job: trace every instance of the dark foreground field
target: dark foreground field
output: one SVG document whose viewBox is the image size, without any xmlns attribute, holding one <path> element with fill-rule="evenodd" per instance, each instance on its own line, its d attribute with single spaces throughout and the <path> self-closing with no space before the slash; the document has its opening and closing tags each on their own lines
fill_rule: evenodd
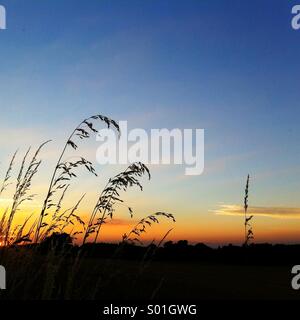
<svg viewBox="0 0 300 320">
<path fill-rule="evenodd" d="M 292 267 L 298 260 L 296 254 L 299 250 L 299 246 L 275 246 L 265 245 L 248 248 L 234 247 L 230 246 L 217 249 L 212 249 L 202 245 L 198 246 L 190 246 L 182 243 L 178 246 L 170 244 L 164 248 L 108 245 L 103 244 L 83 248 L 69 247 L 63 250 L 29 247 L 5 249 L 1 251 L 1 264 L 5 266 L 7 275 L 7 289 L 0 291 L 1 299 L 7 300 L 18 299 L 34 300 L 38 299 L 73 300 L 127 301 L 195 301 L 217 299 L 300 299 L 300 291 L 293 290 L 291 286 L 292 275 L 291 271 Z"/>
<path fill-rule="evenodd" d="M 116 299 L 120 301 L 127 300 L 135 301 L 140 299 L 144 301 L 151 299 L 162 301 L 193 301 L 211 299 L 300 299 L 300 293 L 291 288 L 291 267 L 253 266 L 221 265 L 207 265 L 195 262 L 179 262 L 175 263 L 165 262 L 152 262 L 150 266 L 139 276 L 135 276 L 139 271 L 138 265 L 132 261 L 118 261 L 120 269 L 120 273 L 113 278 L 103 294 L 100 294 L 99 297 L 110 300 Z M 91 260 L 87 262 L 87 267 L 95 263 L 95 261 Z"/>
</svg>

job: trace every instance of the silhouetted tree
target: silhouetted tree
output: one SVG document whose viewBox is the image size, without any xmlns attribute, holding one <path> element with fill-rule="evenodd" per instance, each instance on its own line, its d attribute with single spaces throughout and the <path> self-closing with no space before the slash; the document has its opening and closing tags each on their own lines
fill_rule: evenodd
<svg viewBox="0 0 300 320">
<path fill-rule="evenodd" d="M 47 251 L 52 250 L 59 251 L 65 249 L 66 249 L 72 246 L 72 238 L 69 234 L 65 233 L 59 233 L 55 232 L 50 236 L 46 238 L 41 242 L 40 247 L 42 250 L 43 251 Z"/>
</svg>

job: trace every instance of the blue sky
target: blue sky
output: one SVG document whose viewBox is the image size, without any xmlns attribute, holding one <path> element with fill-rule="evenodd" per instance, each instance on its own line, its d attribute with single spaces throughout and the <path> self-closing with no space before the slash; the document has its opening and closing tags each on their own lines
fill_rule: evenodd
<svg viewBox="0 0 300 320">
<path fill-rule="evenodd" d="M 118 120 L 128 120 L 131 127 L 156 128 L 204 128 L 206 132 L 206 172 L 203 176 L 180 180 L 181 168 L 169 168 L 154 175 L 154 186 L 148 188 L 150 197 L 155 197 L 156 186 L 155 177 L 162 181 L 166 198 L 177 207 L 181 205 L 174 200 L 179 192 L 191 204 L 189 212 L 201 222 L 201 216 L 212 220 L 210 211 L 220 203 L 239 203 L 245 178 L 249 171 L 254 178 L 255 188 L 253 196 L 256 205 L 288 207 L 300 207 L 297 197 L 297 187 L 300 192 L 299 122 L 300 118 L 299 98 L 300 50 L 300 32 L 291 28 L 291 8 L 297 1 L 276 0 L 234 1 L 200 1 L 164 1 L 48 0 L 0 0 L 7 10 L 8 29 L 0 32 L 0 104 L 2 131 L 18 130 L 21 134 L 32 130 L 30 137 L 35 137 L 34 130 L 44 139 L 64 137 L 83 117 L 101 113 Z M 8 146 L 6 137 L 2 135 L 2 150 L 10 153 L 23 139 L 13 139 Z M 179 215 L 185 214 L 180 210 Z"/>
</svg>

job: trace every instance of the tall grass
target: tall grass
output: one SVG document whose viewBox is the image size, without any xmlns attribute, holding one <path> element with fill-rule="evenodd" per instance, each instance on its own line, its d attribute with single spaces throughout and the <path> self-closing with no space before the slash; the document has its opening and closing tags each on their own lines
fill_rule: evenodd
<svg viewBox="0 0 300 320">
<path fill-rule="evenodd" d="M 112 220 L 118 204 L 125 205 L 119 193 L 126 192 L 129 187 L 137 186 L 140 190 L 144 190 L 139 179 L 146 174 L 149 180 L 151 176 L 148 168 L 141 162 L 133 163 L 125 170 L 109 180 L 103 190 L 99 195 L 90 216 L 89 221 L 85 222 L 78 211 L 85 194 L 70 208 L 64 208 L 64 200 L 69 191 L 72 180 L 77 177 L 76 169 L 83 168 L 96 177 L 98 176 L 92 162 L 81 156 L 72 161 L 65 160 L 67 151 L 79 149 L 79 141 L 88 139 L 98 132 L 97 123 L 104 123 L 108 128 L 112 127 L 120 135 L 120 129 L 116 121 L 101 115 L 96 115 L 83 120 L 72 132 L 66 141 L 55 165 L 40 212 L 36 220 L 29 224 L 34 215 L 23 218 L 23 223 L 19 225 L 14 225 L 16 215 L 22 212 L 22 204 L 33 199 L 35 195 L 30 193 L 33 180 L 39 170 L 42 160 L 38 159 L 42 149 L 50 140 L 40 145 L 29 160 L 31 149 L 29 148 L 23 157 L 17 175 L 15 185 L 15 191 L 12 197 L 12 205 L 3 212 L 0 222 L 0 238 L 5 246 L 28 243 L 39 243 L 55 233 L 62 233 L 72 226 L 71 236 L 74 240 L 82 233 L 82 243 L 85 244 L 93 234 L 92 243 L 98 242 L 101 229 L 108 219 Z M 12 173 L 18 152 L 14 152 L 0 188 L 0 196 L 12 182 Z M 173 215 L 164 213 L 157 213 L 140 221 L 140 223 L 150 225 L 150 219 L 156 219 L 151 222 L 158 222 L 156 217 L 160 215 L 175 221 Z M 133 217 L 133 209 L 127 205 L 129 215 Z M 135 232 L 143 232 L 136 230 L 131 231 L 130 236 Z"/>
<path fill-rule="evenodd" d="M 3 246 L 0 250 L 2 260 L 5 255 L 5 265 L 16 272 L 10 284 L 10 294 L 12 295 L 23 286 L 21 290 L 26 297 L 27 292 L 36 292 L 35 298 L 50 299 L 60 297 L 71 298 L 76 288 L 76 282 L 81 275 L 86 261 L 81 247 L 75 256 L 72 255 L 72 247 L 67 245 L 63 251 L 58 252 L 54 239 L 59 235 L 67 234 L 71 241 L 77 240 L 82 234 L 82 244 L 99 242 L 100 232 L 107 220 L 114 218 L 119 204 L 125 205 L 132 218 L 134 213 L 132 207 L 126 205 L 121 197 L 121 192 L 126 192 L 130 187 L 137 186 L 140 190 L 144 190 L 139 179 L 146 175 L 150 180 L 151 176 L 149 170 L 142 162 L 132 163 L 128 168 L 110 179 L 104 189 L 100 192 L 87 223 L 80 214 L 80 205 L 85 196 L 85 193 L 76 201 L 72 207 L 66 208 L 64 202 L 73 180 L 78 177 L 76 170 L 83 168 L 96 177 L 98 176 L 92 162 L 81 156 L 72 161 L 65 160 L 68 151 L 79 149 L 79 141 L 86 140 L 98 132 L 97 123 L 104 123 L 108 128 L 112 127 L 120 134 L 118 123 L 107 117 L 100 115 L 96 115 L 83 120 L 73 131 L 66 141 L 53 170 L 44 200 L 38 215 L 35 220 L 36 213 L 22 217 L 23 212 L 22 206 L 25 202 L 33 200 L 35 196 L 30 190 L 41 165 L 40 152 L 49 141 L 40 145 L 30 159 L 31 149 L 29 148 L 23 157 L 14 182 L 13 179 L 13 171 L 17 158 L 18 152 L 14 152 L 0 188 L 0 196 L 7 191 L 9 185 L 15 184 L 15 188 L 11 206 L 5 209 L 0 220 L 0 239 Z M 159 216 L 175 221 L 174 215 L 168 213 L 158 212 L 141 220 L 123 240 L 122 245 L 118 249 L 117 255 L 127 242 L 136 242 L 131 236 L 135 234 L 140 236 L 145 230 L 145 225 L 150 226 L 151 222 L 159 224 Z M 42 248 L 46 242 L 52 244 L 45 258 L 41 257 L 38 250 L 31 250 L 31 246 L 23 246 L 32 243 L 34 248 Z M 92 293 L 96 295 L 104 276 L 102 271 L 97 270 L 99 275 Z M 59 288 L 58 279 L 63 276 L 64 289 Z M 35 283 L 39 283 L 39 289 L 35 289 Z M 15 223 L 17 214 L 20 224 Z M 111 273 L 110 268 L 106 272 Z"/>
<path fill-rule="evenodd" d="M 244 242 L 244 246 L 246 247 L 249 245 L 250 241 L 254 239 L 254 235 L 251 222 L 253 215 L 248 216 L 248 205 L 249 191 L 249 187 L 250 175 L 248 174 L 246 182 L 245 192 L 244 201 L 244 235 L 245 237 Z"/>
<path fill-rule="evenodd" d="M 158 223 L 159 223 L 158 217 L 162 216 L 172 220 L 174 222 L 176 222 L 174 215 L 169 213 L 161 212 L 157 212 L 155 213 L 150 215 L 140 220 L 128 234 L 125 233 L 123 236 L 123 242 L 136 243 L 141 243 L 140 238 L 141 235 L 146 232 L 147 227 L 149 227 L 153 225 L 151 224 Z"/>
<path fill-rule="evenodd" d="M 32 157 L 27 165 L 27 159 L 30 152 L 30 148 L 28 149 L 23 158 L 19 169 L 15 186 L 15 191 L 12 200 L 12 205 L 8 213 L 8 210 L 5 211 L 2 218 L 5 225 L 5 235 L 2 234 L 1 238 L 4 239 L 4 245 L 8 245 L 12 243 L 20 242 L 24 242 L 30 239 L 29 238 L 30 234 L 23 235 L 23 231 L 27 223 L 30 218 L 26 219 L 23 225 L 19 225 L 14 228 L 11 233 L 11 230 L 15 216 L 19 210 L 21 205 L 26 201 L 30 201 L 34 198 L 35 194 L 30 194 L 30 190 L 33 178 L 37 173 L 41 163 L 41 160 L 37 159 L 41 150 L 49 141 L 47 141 L 39 146 Z M 11 173 L 16 155 L 15 152 L 11 161 L 3 182 L 1 190 L 1 194 L 5 190 L 10 183 L 9 180 L 11 177 Z M 6 221 L 6 218 L 7 213 L 8 216 Z"/>
<path fill-rule="evenodd" d="M 78 160 L 72 162 L 63 160 L 65 154 L 68 148 L 77 149 L 78 145 L 76 139 L 80 139 L 82 140 L 90 138 L 92 133 L 97 133 L 98 131 L 95 127 L 95 122 L 100 121 L 105 122 L 108 128 L 111 126 L 115 127 L 119 133 L 119 125 L 113 120 L 101 115 L 96 115 L 83 120 L 73 131 L 70 135 L 65 144 L 54 169 L 46 196 L 39 216 L 35 237 L 35 242 L 38 242 L 42 228 L 48 225 L 43 223 L 44 218 L 47 214 L 47 210 L 54 206 L 57 206 L 61 204 L 55 204 L 52 200 L 54 195 L 62 190 L 65 191 L 69 184 L 70 180 L 76 176 L 73 169 L 80 167 L 84 167 L 91 173 L 97 176 L 94 168 L 91 162 L 82 157 Z"/>
<path fill-rule="evenodd" d="M 140 162 L 138 162 L 130 165 L 125 171 L 120 173 L 114 177 L 109 180 L 106 186 L 100 195 L 94 208 L 92 213 L 84 236 L 83 244 L 91 234 L 95 233 L 94 244 L 98 239 L 101 227 L 105 223 L 107 219 L 112 219 L 115 209 L 115 205 L 123 202 L 120 196 L 120 191 L 127 191 L 128 187 L 138 186 L 142 192 L 143 188 L 138 178 L 144 176 L 142 175 L 147 174 L 149 179 L 151 178 L 150 172 L 146 166 Z M 131 207 L 128 207 L 128 210 L 131 217 L 133 216 L 133 211 Z M 99 218 L 95 220 L 98 212 L 99 214 Z"/>
</svg>

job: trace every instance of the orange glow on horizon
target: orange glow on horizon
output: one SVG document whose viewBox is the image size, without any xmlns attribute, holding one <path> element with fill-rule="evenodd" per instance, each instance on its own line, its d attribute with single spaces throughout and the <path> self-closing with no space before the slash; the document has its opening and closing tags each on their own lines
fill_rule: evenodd
<svg viewBox="0 0 300 320">
<path fill-rule="evenodd" d="M 177 222 L 175 224 L 162 217 L 160 224 L 155 224 L 147 228 L 147 232 L 140 238 L 143 244 L 147 244 L 153 240 L 157 243 L 162 239 L 168 230 L 173 229 L 168 236 L 165 241 L 171 240 L 175 242 L 179 240 L 187 240 L 191 243 L 203 243 L 214 246 L 228 244 L 242 244 L 244 239 L 243 228 L 243 217 L 239 216 L 223 216 L 211 214 L 200 214 L 195 217 L 187 215 L 184 216 L 179 214 L 176 218 Z M 282 219 L 255 217 L 254 224 L 254 243 L 300 243 L 300 236 L 299 232 L 300 226 L 300 219 L 287 219 L 283 225 Z M 100 242 L 120 242 L 124 233 L 128 234 L 140 219 L 140 217 L 129 218 L 127 214 L 125 215 L 120 212 L 112 219 L 102 226 L 98 240 Z M 25 218 L 29 216 L 32 212 L 32 208 L 24 206 L 23 210 L 18 212 L 14 221 L 14 225 L 22 224 Z M 88 221 L 89 214 L 85 213 L 80 214 L 84 221 Z M 80 245 L 82 241 L 82 235 L 78 235 L 76 243 Z M 36 219 L 32 216 L 28 228 Z M 93 240 L 93 234 L 86 240 L 88 242 Z M 0 214 L 4 213 L 4 208 L 0 209 Z M 70 228 L 65 231 L 70 232 Z"/>
</svg>

